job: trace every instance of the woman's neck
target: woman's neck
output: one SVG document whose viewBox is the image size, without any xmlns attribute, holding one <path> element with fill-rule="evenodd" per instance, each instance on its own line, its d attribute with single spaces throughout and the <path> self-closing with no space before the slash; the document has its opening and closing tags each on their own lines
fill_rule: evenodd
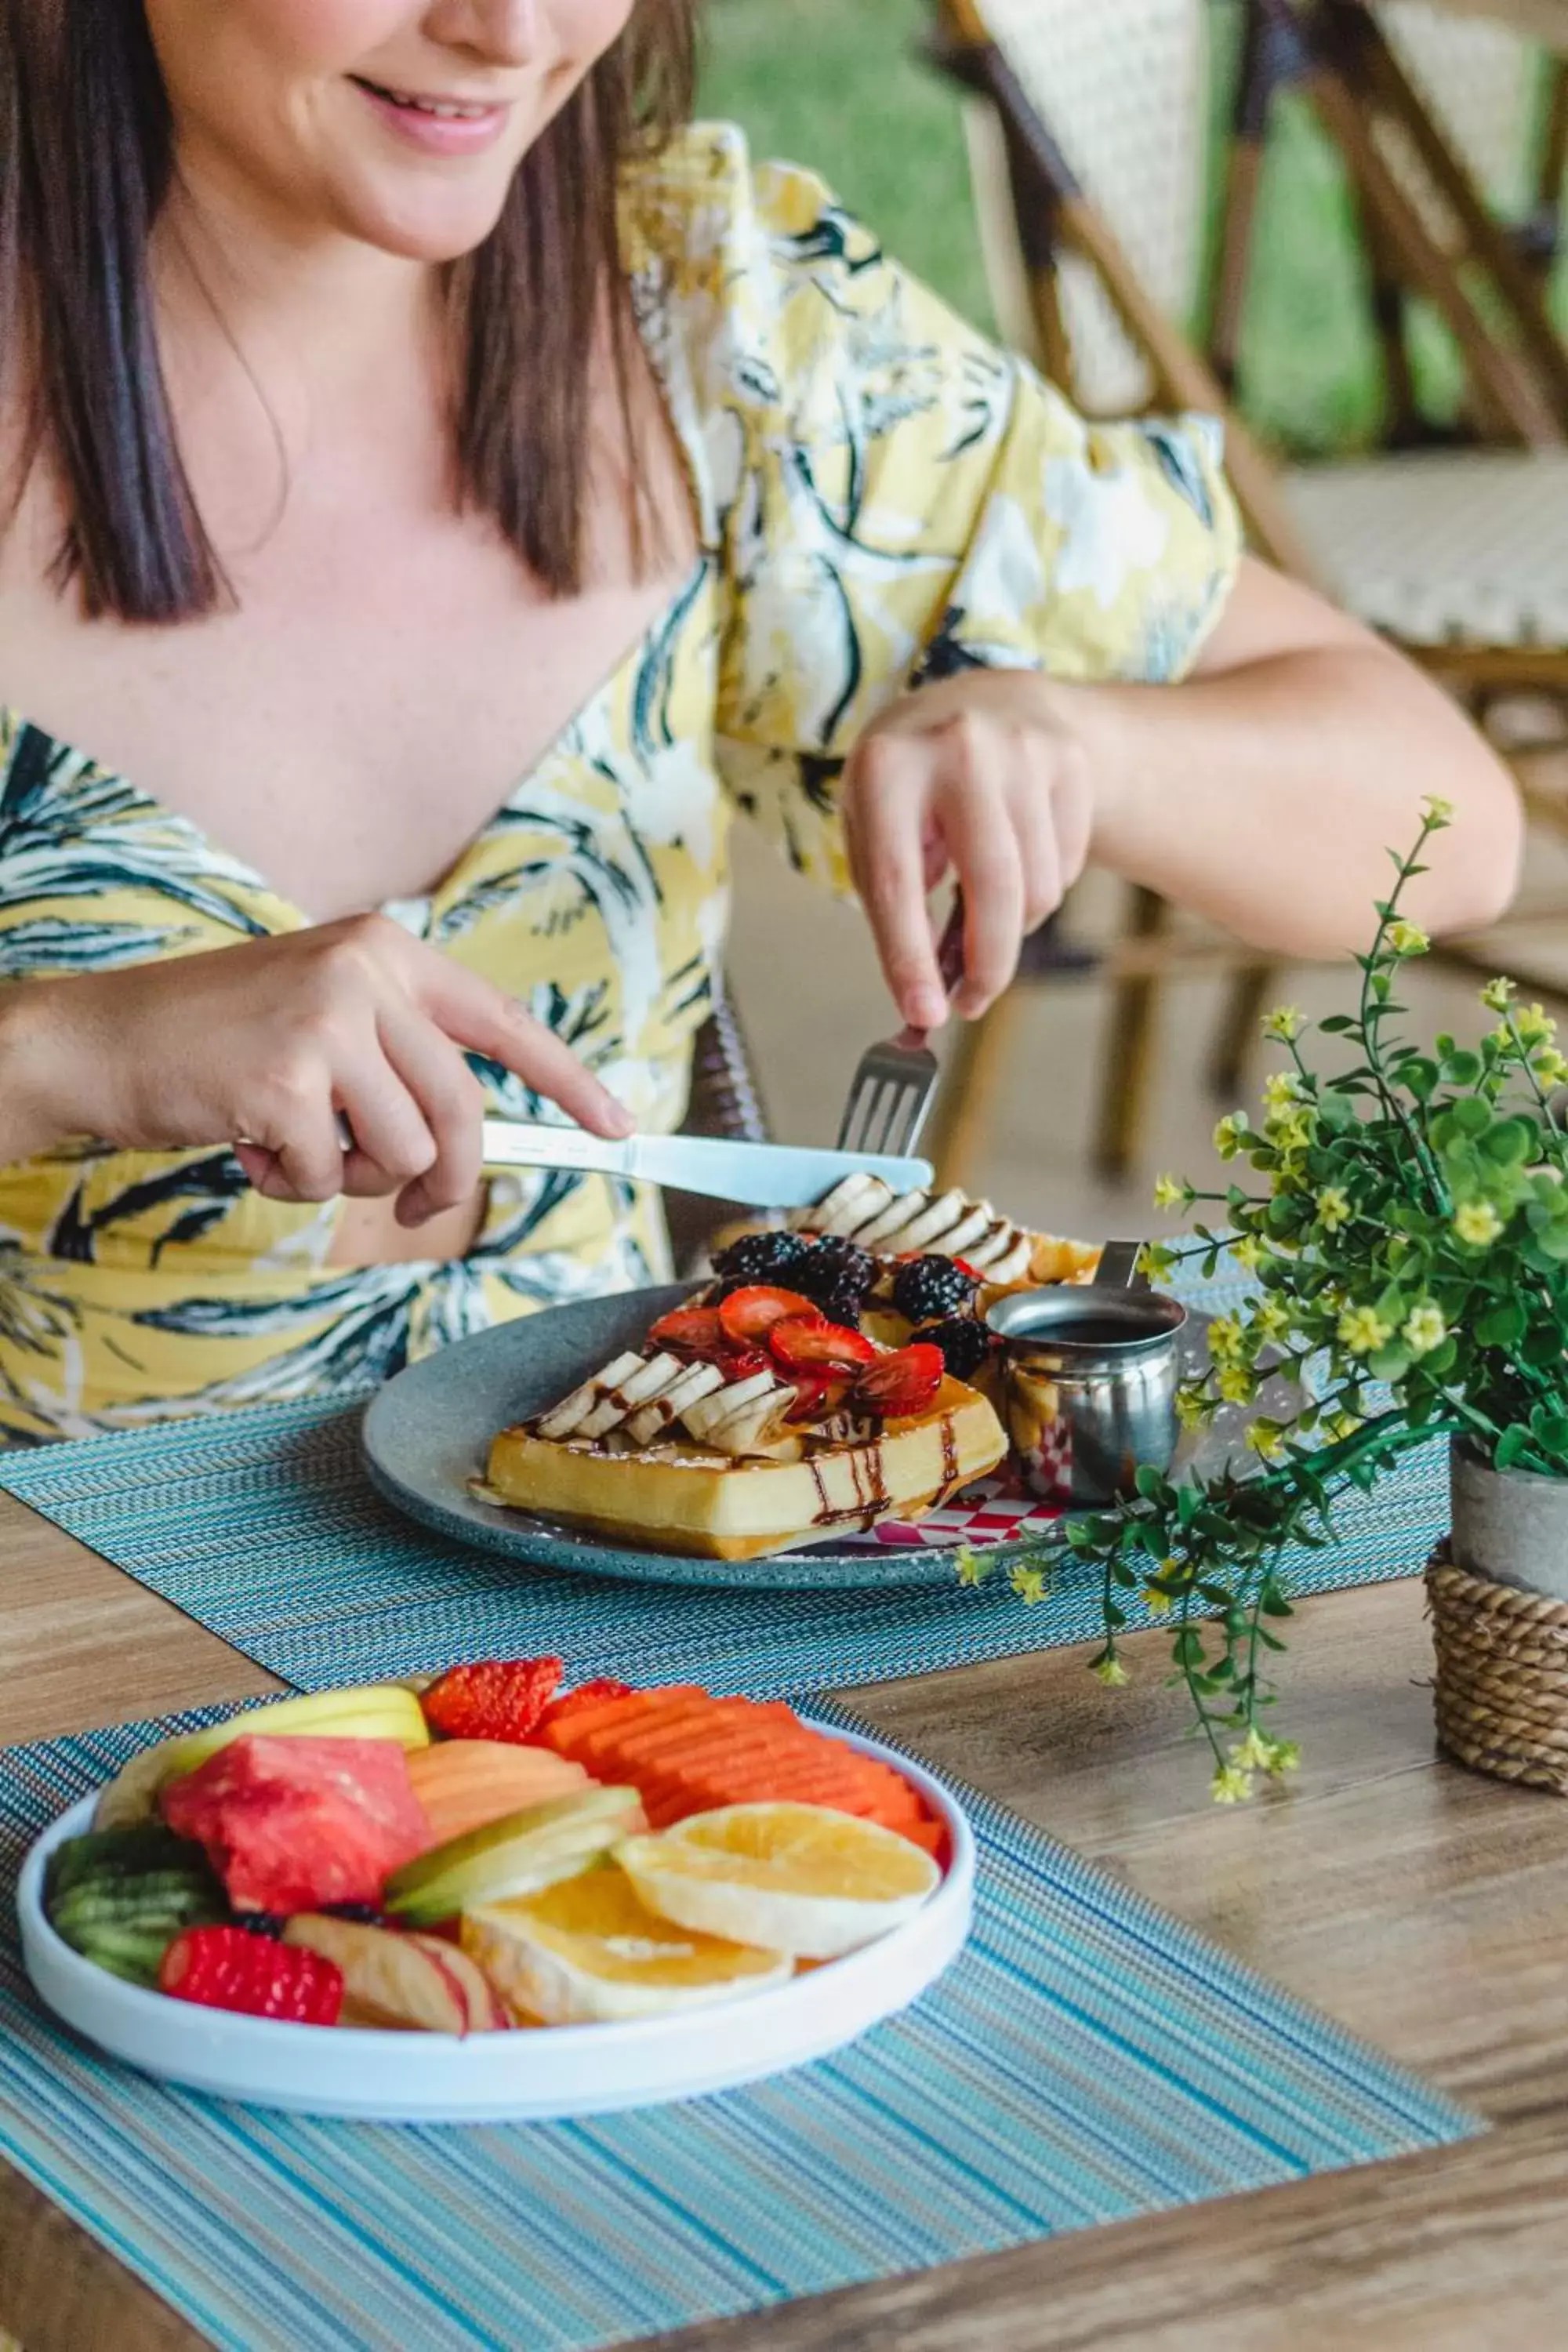
<svg viewBox="0 0 1568 2352">
<path fill-rule="evenodd" d="M 152 242 L 161 357 L 197 498 L 219 544 L 243 544 L 268 528 L 289 481 L 308 466 L 375 463 L 395 446 L 405 476 L 412 449 L 430 467 L 445 463 L 440 422 L 445 411 L 438 276 L 430 266 L 383 252 L 343 233 L 272 213 L 216 171 L 184 157 Z"/>
</svg>

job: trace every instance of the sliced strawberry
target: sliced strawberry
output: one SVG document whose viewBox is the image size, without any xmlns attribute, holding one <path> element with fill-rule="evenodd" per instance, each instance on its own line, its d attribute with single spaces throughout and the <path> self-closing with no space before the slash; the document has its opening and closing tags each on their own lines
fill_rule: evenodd
<svg viewBox="0 0 1568 2352">
<path fill-rule="evenodd" d="M 721 1360 L 731 1344 L 715 1307 L 686 1307 L 670 1311 L 652 1325 L 647 1335 L 649 1342 L 657 1348 L 682 1357 L 716 1362 Z"/>
<path fill-rule="evenodd" d="M 819 1313 L 814 1302 L 799 1293 L 784 1288 L 752 1285 L 733 1292 L 721 1302 L 717 1313 L 725 1333 L 735 1342 L 749 1344 L 764 1339 L 773 1324 L 786 1318 L 808 1318 Z"/>
<path fill-rule="evenodd" d="M 941 1349 L 931 1343 L 915 1342 L 882 1357 L 858 1377 L 852 1393 L 852 1403 L 886 1419 L 909 1417 L 923 1411 L 936 1396 L 946 1370 Z"/>
<path fill-rule="evenodd" d="M 299 2023 L 329 2026 L 336 2024 L 342 2004 L 345 1979 L 336 1964 L 314 1952 L 251 1934 L 240 1926 L 216 1925 L 188 1929 L 174 1937 L 164 1953 L 158 1971 L 161 1990 L 176 1998 L 212 2008 Z"/>
<path fill-rule="evenodd" d="M 449 1669 L 421 1695 L 421 1707 L 429 1727 L 447 1738 L 524 1743 L 531 1737 L 562 1677 L 563 1662 L 558 1656 L 525 1660 L 477 1662 Z"/>
<path fill-rule="evenodd" d="M 833 1322 L 819 1315 L 783 1319 L 773 1325 L 768 1334 L 768 1345 L 775 1360 L 791 1371 L 841 1366 L 847 1372 L 876 1361 L 879 1351 L 874 1343 L 859 1332 Z"/>
<path fill-rule="evenodd" d="M 751 1378 L 772 1368 L 772 1359 L 764 1349 L 742 1345 L 729 1345 L 716 1360 L 730 1384 Z"/>
<path fill-rule="evenodd" d="M 796 1399 L 787 1412 L 786 1420 L 794 1423 L 808 1423 L 825 1418 L 838 1407 L 847 1392 L 847 1383 L 843 1374 L 803 1372 L 792 1376 Z"/>
</svg>

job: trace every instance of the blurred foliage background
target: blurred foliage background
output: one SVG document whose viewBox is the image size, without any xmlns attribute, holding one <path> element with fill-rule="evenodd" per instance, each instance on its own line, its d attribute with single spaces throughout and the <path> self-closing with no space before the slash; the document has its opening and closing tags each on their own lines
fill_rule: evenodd
<svg viewBox="0 0 1568 2352">
<path fill-rule="evenodd" d="M 743 124 L 758 155 L 784 157 L 817 168 L 900 259 L 981 325 L 991 326 L 955 93 L 919 57 L 931 16 L 926 0 L 709 0 L 703 110 Z M 1366 311 L 1359 249 L 1342 166 L 1305 109 L 1289 98 L 1280 106 L 1267 165 L 1256 248 L 1268 261 L 1255 275 L 1242 359 L 1241 400 L 1252 420 L 1275 444 L 1295 452 L 1339 450 L 1371 438 L 1378 422 L 1378 364 Z M 1453 356 L 1436 320 L 1416 316 L 1414 348 L 1425 403 L 1436 416 L 1451 414 L 1459 385 Z M 1217 122 L 1235 68 L 1236 10 L 1220 0 L 1211 12 Z"/>
</svg>

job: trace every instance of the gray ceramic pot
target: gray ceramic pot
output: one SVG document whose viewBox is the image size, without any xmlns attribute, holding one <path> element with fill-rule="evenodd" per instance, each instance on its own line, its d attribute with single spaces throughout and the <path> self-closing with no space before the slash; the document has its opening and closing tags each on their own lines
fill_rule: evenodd
<svg viewBox="0 0 1568 2352">
<path fill-rule="evenodd" d="M 1568 1481 L 1524 1471 L 1497 1471 L 1459 1440 L 1450 1449 L 1452 1554 L 1457 1565 L 1478 1576 L 1568 1603 Z"/>
</svg>

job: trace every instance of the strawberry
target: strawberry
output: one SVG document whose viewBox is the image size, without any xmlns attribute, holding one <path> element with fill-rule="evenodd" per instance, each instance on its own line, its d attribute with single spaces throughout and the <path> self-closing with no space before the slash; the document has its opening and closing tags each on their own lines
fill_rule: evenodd
<svg viewBox="0 0 1568 2352">
<path fill-rule="evenodd" d="M 533 1737 L 539 1738 L 550 1727 L 583 1708 L 611 1698 L 627 1697 L 633 1695 L 633 1686 L 616 1678 L 601 1677 L 588 1681 L 556 1697 L 545 1707 L 538 1721 Z"/>
<path fill-rule="evenodd" d="M 852 1403 L 886 1419 L 908 1417 L 921 1412 L 935 1398 L 946 1370 L 941 1349 L 928 1342 L 916 1342 L 885 1355 L 858 1377 L 852 1393 Z"/>
<path fill-rule="evenodd" d="M 847 1390 L 844 1378 L 831 1373 L 802 1372 L 794 1377 L 795 1401 L 787 1412 L 786 1420 L 795 1423 L 810 1422 L 825 1417 L 838 1406 Z"/>
<path fill-rule="evenodd" d="M 174 1937 L 163 1957 L 158 1979 L 161 1990 L 173 1997 L 220 2010 L 297 2023 L 328 2026 L 336 2024 L 343 2000 L 344 1982 L 341 1969 L 317 1953 L 268 1939 L 235 1925 L 190 1927 Z"/>
<path fill-rule="evenodd" d="M 837 1367 L 850 1370 L 875 1362 L 879 1352 L 874 1343 L 859 1332 L 834 1323 L 820 1316 L 780 1319 L 768 1332 L 768 1347 L 778 1362 L 791 1371 Z"/>
<path fill-rule="evenodd" d="M 560 1681 L 563 1668 L 560 1657 L 546 1657 L 528 1660 L 486 1661 L 456 1666 L 444 1674 L 420 1696 L 423 1711 L 430 1728 L 448 1738 L 524 1743 L 532 1736 Z"/>
<path fill-rule="evenodd" d="M 717 1312 L 724 1331 L 732 1341 L 748 1345 L 764 1339 L 773 1324 L 785 1318 L 808 1318 L 818 1313 L 814 1302 L 800 1293 L 778 1287 L 752 1285 L 733 1292 L 722 1301 Z"/>
<path fill-rule="evenodd" d="M 714 1360 L 723 1373 L 727 1382 L 733 1383 L 771 1369 L 773 1360 L 765 1349 L 748 1346 L 731 1345 Z"/>
<path fill-rule="evenodd" d="M 652 1346 L 677 1355 L 702 1360 L 719 1361 L 730 1345 L 716 1308 L 688 1307 L 672 1310 L 652 1324 L 647 1336 Z"/>
</svg>

